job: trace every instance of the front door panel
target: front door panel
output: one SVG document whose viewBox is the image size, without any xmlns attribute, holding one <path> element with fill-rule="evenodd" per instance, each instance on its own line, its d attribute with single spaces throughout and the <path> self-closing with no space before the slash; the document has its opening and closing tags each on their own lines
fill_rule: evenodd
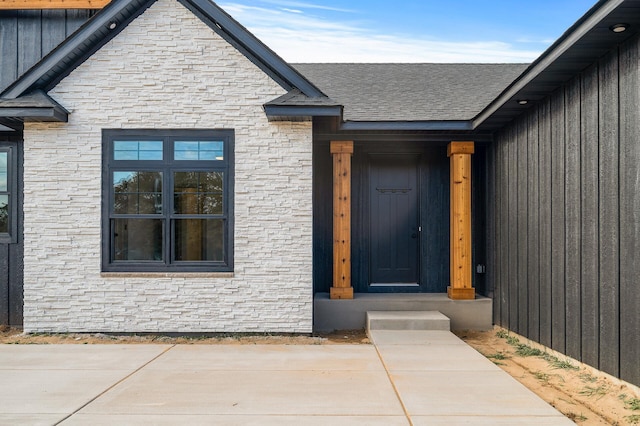
<svg viewBox="0 0 640 426">
<path fill-rule="evenodd" d="M 420 242 L 419 233 L 419 187 L 418 182 L 419 154 L 393 154 L 389 155 L 371 154 L 369 163 L 370 237 L 370 287 L 418 287 L 420 274 L 419 265 Z"/>
</svg>

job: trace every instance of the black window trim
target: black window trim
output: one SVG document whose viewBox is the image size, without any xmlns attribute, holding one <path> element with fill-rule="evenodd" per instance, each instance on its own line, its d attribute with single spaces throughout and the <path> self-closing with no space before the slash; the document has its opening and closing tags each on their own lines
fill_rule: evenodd
<svg viewBox="0 0 640 426">
<path fill-rule="evenodd" d="M 168 130 L 156 129 L 102 129 L 102 199 L 101 244 L 102 272 L 155 272 L 165 273 L 176 272 L 180 273 L 191 272 L 197 273 L 208 272 L 234 272 L 234 152 L 235 132 L 230 129 L 172 129 Z M 135 215 L 136 218 L 157 218 L 165 221 L 163 228 L 164 253 L 165 261 L 161 262 L 153 261 L 111 261 L 112 236 L 110 231 L 112 216 L 111 176 L 114 171 L 130 171 L 133 166 L 136 170 L 163 171 L 172 171 L 163 176 L 163 215 Z M 173 204 L 172 197 L 167 196 L 173 184 L 173 171 L 224 171 L 224 210 L 220 218 L 224 218 L 224 262 L 208 261 L 181 261 L 173 262 L 174 246 L 171 235 L 175 217 L 186 217 L 182 215 L 176 215 L 170 208 Z M 223 160 L 173 160 L 173 140 L 224 140 Z M 121 140 L 163 140 L 163 160 L 113 160 L 113 142 Z M 127 215 L 120 215 L 116 216 L 126 219 Z"/>
<path fill-rule="evenodd" d="M 14 244 L 18 242 L 18 206 L 19 202 L 18 185 L 18 152 L 16 144 L 12 142 L 0 142 L 0 152 L 8 152 L 7 165 L 7 192 L 9 195 L 9 202 L 8 217 L 9 221 L 8 232 L 4 233 L 0 233 L 0 243 L 5 244 Z"/>
</svg>

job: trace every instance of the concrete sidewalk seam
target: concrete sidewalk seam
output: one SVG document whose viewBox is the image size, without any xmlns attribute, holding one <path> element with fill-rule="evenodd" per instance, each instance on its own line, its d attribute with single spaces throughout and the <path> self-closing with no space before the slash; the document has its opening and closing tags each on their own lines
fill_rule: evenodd
<svg viewBox="0 0 640 426">
<path fill-rule="evenodd" d="M 397 398 L 408 421 L 410 426 L 414 426 L 410 416 L 408 411 L 402 399 L 398 390 L 391 374 L 377 346 L 373 341 L 373 339 L 371 339 L 379 359 L 382 364 L 388 379 L 390 382 L 394 392 Z"/>
<path fill-rule="evenodd" d="M 111 390 L 131 377 L 143 369 L 147 366 L 155 361 L 177 345 L 175 344 L 167 348 L 159 354 L 154 357 L 115 383 L 111 385 L 94 397 L 69 414 L 64 417 L 53 425 L 56 426 L 67 420 L 76 414 L 99 398 Z"/>
</svg>

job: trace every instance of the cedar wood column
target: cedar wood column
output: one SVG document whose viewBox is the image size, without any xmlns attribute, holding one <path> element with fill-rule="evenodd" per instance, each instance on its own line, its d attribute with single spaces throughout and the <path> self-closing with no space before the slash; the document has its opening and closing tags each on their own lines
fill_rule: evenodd
<svg viewBox="0 0 640 426">
<path fill-rule="evenodd" d="M 450 285 L 447 290 L 449 298 L 456 300 L 467 300 L 475 298 L 475 290 L 472 285 L 471 222 L 471 156 L 474 152 L 474 142 L 451 142 L 448 146 L 448 155 L 450 159 Z"/>
<path fill-rule="evenodd" d="M 333 282 L 330 292 L 330 299 L 353 299 L 353 289 L 351 285 L 351 157 L 353 153 L 353 141 L 331 141 L 330 149 L 333 159 Z"/>
</svg>

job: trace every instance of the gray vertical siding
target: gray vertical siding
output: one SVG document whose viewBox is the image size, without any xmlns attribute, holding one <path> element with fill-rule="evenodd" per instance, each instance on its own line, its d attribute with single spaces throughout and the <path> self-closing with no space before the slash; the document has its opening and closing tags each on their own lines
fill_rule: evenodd
<svg viewBox="0 0 640 426">
<path fill-rule="evenodd" d="M 508 288 L 507 292 L 508 310 L 509 319 L 512 329 L 520 332 L 519 322 L 518 301 L 518 249 L 519 239 L 515 238 L 518 234 L 518 206 L 517 202 L 518 186 L 517 138 L 517 126 L 509 130 L 509 137 L 507 145 L 508 149 L 507 176 L 507 195 L 508 205 L 506 212 L 508 223 L 507 231 L 508 235 L 507 245 L 508 249 L 508 257 L 507 276 L 505 280 L 505 284 Z"/>
<path fill-rule="evenodd" d="M 620 301 L 620 375 L 627 380 L 640 385 L 640 266 L 640 119 L 638 111 L 640 107 L 640 42 L 623 46 L 620 53 L 620 87 L 624 88 L 620 94 L 620 161 L 619 165 L 620 175 L 620 279 L 619 283 Z"/>
<path fill-rule="evenodd" d="M 600 95 L 599 110 L 599 179 L 599 200 L 600 280 L 600 368 L 616 376 L 619 372 L 619 350 L 620 346 L 619 325 L 620 320 L 619 267 L 620 258 L 619 245 L 619 200 L 621 195 L 619 191 L 619 153 L 618 149 L 619 139 L 619 119 L 618 102 L 619 98 L 618 81 L 618 56 L 616 51 L 601 60 L 599 74 Z"/>
<path fill-rule="evenodd" d="M 510 305 L 509 292 L 509 276 L 510 259 L 509 255 L 510 251 L 509 238 L 509 195 L 508 191 L 509 175 L 509 145 L 505 136 L 502 143 L 497 146 L 498 155 L 496 160 L 497 168 L 496 174 L 498 178 L 496 189 L 496 194 L 500 201 L 500 209 L 499 213 L 502 220 L 497 223 L 500 228 L 500 239 L 496 245 L 500 247 L 499 266 L 500 279 L 497 292 L 500 296 L 500 317 L 502 324 L 509 324 Z"/>
<path fill-rule="evenodd" d="M 538 109 L 538 138 L 537 142 L 539 155 L 538 171 L 539 175 L 539 187 L 538 222 L 537 227 L 539 238 L 539 258 L 538 270 L 540 287 L 539 291 L 540 307 L 539 318 L 540 322 L 539 326 L 540 342 L 548 347 L 552 346 L 551 338 L 552 334 L 552 312 L 550 308 L 553 300 L 551 291 L 552 273 L 552 225 L 551 184 L 552 180 L 551 167 L 551 125 L 550 112 L 551 104 L 549 98 L 541 103 Z"/>
<path fill-rule="evenodd" d="M 493 297 L 494 300 L 500 300 L 500 267 L 497 260 L 501 258 L 501 248 L 498 244 L 500 237 L 501 228 L 499 223 L 491 218 L 493 218 L 501 214 L 501 202 L 499 189 L 495 183 L 501 180 L 499 173 L 500 168 L 497 165 L 499 154 L 495 148 L 488 149 L 487 164 L 488 171 L 486 187 L 487 191 L 488 208 L 487 215 L 487 251 L 488 257 L 487 262 L 487 266 L 494 265 L 493 269 L 489 266 L 486 270 L 488 284 L 492 290 L 488 295 Z M 501 318 L 501 303 L 493 303 L 493 318 Z"/>
<path fill-rule="evenodd" d="M 527 269 L 528 304 L 528 334 L 533 339 L 539 340 L 540 334 L 540 318 L 541 314 L 540 303 L 540 278 L 539 239 L 538 224 L 540 220 L 540 214 L 538 207 L 540 203 L 539 196 L 539 151 L 538 116 L 535 112 L 530 115 L 528 123 L 527 144 L 528 157 L 527 171 L 528 197 L 525 197 L 527 204 L 527 259 L 526 263 Z"/>
<path fill-rule="evenodd" d="M 565 93 L 566 104 L 565 149 L 565 285 L 565 302 L 566 310 L 565 314 L 566 336 L 580 335 L 581 326 L 581 306 L 580 277 L 581 255 L 581 185 L 580 161 L 581 121 L 581 90 L 580 79 L 575 79 L 567 85 Z M 566 354 L 574 358 L 579 358 L 581 354 L 581 339 L 565 338 Z"/>
<path fill-rule="evenodd" d="M 516 247 L 517 249 L 517 279 L 516 283 L 526 283 L 523 285 L 516 285 L 514 289 L 517 293 L 518 307 L 517 305 L 518 317 L 518 331 L 523 334 L 528 333 L 528 312 L 529 292 L 530 288 L 528 285 L 528 223 L 527 217 L 528 205 L 527 201 L 528 191 L 528 156 L 527 123 L 525 120 L 517 124 L 517 141 L 514 147 L 517 157 L 517 185 L 515 189 L 515 195 L 517 204 L 516 227 L 516 231 L 519 236 Z"/>
<path fill-rule="evenodd" d="M 565 103 L 564 90 L 554 93 L 551 99 L 551 109 L 550 113 L 551 127 L 551 267 L 551 347 L 563 353 L 566 348 L 565 333 L 566 329 L 565 276 L 565 162 Z"/>
<path fill-rule="evenodd" d="M 496 323 L 632 383 L 640 384 L 640 314 L 640 284 L 640 144 L 640 42 L 637 36 L 583 71 L 548 98 L 537 103 L 525 114 L 497 134 L 488 157 L 489 192 L 494 200 L 493 214 L 489 215 L 487 248 L 495 247 L 496 255 L 488 258 L 495 299 L 494 318 Z"/>
<path fill-rule="evenodd" d="M 74 32 L 96 12 L 92 10 L 21 10 L 17 11 L 3 10 L 0 13 L 0 70 L 0 92 L 4 89 Z"/>
<path fill-rule="evenodd" d="M 581 154 L 580 180 L 581 190 L 581 262 L 580 266 L 581 294 L 581 323 L 582 327 L 580 331 L 584 343 L 581 348 L 582 359 L 586 364 L 597 365 L 599 357 L 599 231 L 599 149 L 598 126 L 598 67 L 594 65 L 584 72 L 581 80 L 582 108 L 580 120 L 581 128 L 580 150 Z"/>
</svg>

